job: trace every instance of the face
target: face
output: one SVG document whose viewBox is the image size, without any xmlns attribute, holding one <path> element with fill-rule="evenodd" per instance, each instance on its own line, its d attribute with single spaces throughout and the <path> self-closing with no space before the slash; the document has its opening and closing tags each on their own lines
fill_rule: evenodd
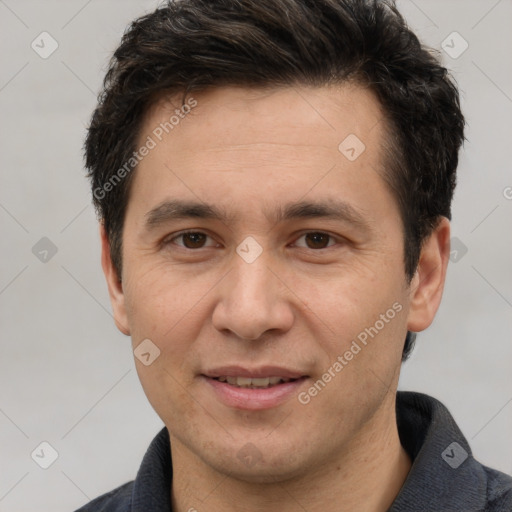
<svg viewBox="0 0 512 512">
<path fill-rule="evenodd" d="M 266 90 L 223 88 L 194 95 L 194 105 L 172 128 L 165 124 L 181 104 L 169 100 L 158 103 L 146 116 L 139 143 L 154 145 L 139 163 L 132 184 L 123 233 L 123 284 L 118 284 L 105 246 L 103 260 L 118 327 L 132 338 L 135 352 L 146 354 L 135 361 L 141 382 L 151 404 L 169 429 L 172 444 L 211 469 L 252 481 L 285 478 L 322 467 L 362 443 L 375 442 L 394 420 L 394 398 L 406 329 L 421 330 L 431 321 L 440 292 L 426 305 L 425 282 L 418 273 L 409 287 L 404 272 L 402 224 L 396 202 L 381 177 L 383 162 L 381 147 L 387 131 L 378 102 L 369 91 L 349 84 L 330 88 L 293 88 Z"/>
</svg>

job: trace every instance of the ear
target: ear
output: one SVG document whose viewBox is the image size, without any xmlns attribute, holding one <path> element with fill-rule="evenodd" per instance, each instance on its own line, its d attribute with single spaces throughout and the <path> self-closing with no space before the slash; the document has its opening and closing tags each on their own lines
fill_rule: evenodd
<svg viewBox="0 0 512 512">
<path fill-rule="evenodd" d="M 408 321 L 408 331 L 419 332 L 427 328 L 432 322 L 440 304 L 443 292 L 450 252 L 450 224 L 448 218 L 442 217 L 437 226 L 429 237 L 424 241 L 421 251 L 418 266 L 410 285 L 411 299 Z"/>
<path fill-rule="evenodd" d="M 115 323 L 117 327 L 123 334 L 128 335 L 130 334 L 128 319 L 126 312 L 125 300 L 122 283 L 112 262 L 110 246 L 106 232 L 102 223 L 100 223 L 100 233 L 102 249 L 101 260 L 103 271 L 107 282 L 108 290 L 113 310 Z"/>
</svg>

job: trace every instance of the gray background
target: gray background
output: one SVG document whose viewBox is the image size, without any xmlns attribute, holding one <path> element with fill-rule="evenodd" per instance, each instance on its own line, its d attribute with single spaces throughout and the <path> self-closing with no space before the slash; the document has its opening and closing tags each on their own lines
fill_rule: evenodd
<svg viewBox="0 0 512 512">
<path fill-rule="evenodd" d="M 136 375 L 128 338 L 118 333 L 111 318 L 109 301 L 99 262 L 99 239 L 81 155 L 84 134 L 107 61 L 129 20 L 156 7 L 157 1 L 56 1 L 0 0 L 0 32 L 2 63 L 0 70 L 1 146 L 0 218 L 2 249 L 0 276 L 1 363 L 0 367 L 0 511 L 71 511 L 90 499 L 134 477 L 144 451 L 162 424 L 145 399 Z M 511 0 L 446 1 L 404 0 L 398 3 L 407 19 L 423 40 L 440 50 L 446 37 L 452 53 L 461 51 L 463 42 L 451 33 L 457 30 L 470 46 L 456 59 L 442 51 L 444 63 L 452 70 L 460 86 L 468 125 L 466 146 L 462 154 L 454 208 L 453 233 L 461 242 L 450 266 L 443 304 L 433 326 L 419 337 L 412 359 L 404 365 L 399 388 L 427 392 L 446 403 L 481 462 L 512 474 L 512 343 L 512 238 L 511 234 L 512 200 L 512 176 L 510 160 L 512 113 L 512 4 Z M 43 440 L 49 442 L 60 455 L 45 471 L 30 456 Z M 60 44 L 48 59 L 41 58 L 30 45 L 45 30 Z M 31 251 L 42 237 L 50 238 L 58 252 L 44 263 Z"/>
</svg>

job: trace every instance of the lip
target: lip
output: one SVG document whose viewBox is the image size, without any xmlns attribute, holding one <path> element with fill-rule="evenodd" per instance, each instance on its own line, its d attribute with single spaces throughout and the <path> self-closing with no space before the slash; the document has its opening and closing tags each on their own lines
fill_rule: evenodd
<svg viewBox="0 0 512 512">
<path fill-rule="evenodd" d="M 277 407 L 298 394 L 300 388 L 308 377 L 302 373 L 295 370 L 274 366 L 267 366 L 250 369 L 238 366 L 226 366 L 207 371 L 200 376 L 212 391 L 217 400 L 228 407 L 245 410 L 263 410 Z M 276 376 L 294 380 L 272 386 L 268 388 L 244 388 L 231 385 L 226 382 L 221 382 L 215 379 L 222 376 L 236 376 L 252 378 L 262 378 Z"/>
<path fill-rule="evenodd" d="M 267 388 L 245 388 L 233 386 L 225 382 L 221 382 L 209 377 L 202 375 L 201 377 L 210 388 L 218 400 L 225 405 L 231 408 L 247 410 L 263 410 L 277 407 L 285 402 L 293 396 L 297 395 L 299 389 L 307 378 L 305 376 L 289 382 L 283 383 Z"/>
<path fill-rule="evenodd" d="M 299 371 L 276 366 L 262 366 L 251 369 L 239 366 L 224 366 L 203 372 L 203 375 L 209 378 L 216 378 L 226 376 L 236 377 L 237 376 L 251 378 L 262 378 L 275 376 L 292 379 L 299 379 L 305 375 Z"/>
</svg>

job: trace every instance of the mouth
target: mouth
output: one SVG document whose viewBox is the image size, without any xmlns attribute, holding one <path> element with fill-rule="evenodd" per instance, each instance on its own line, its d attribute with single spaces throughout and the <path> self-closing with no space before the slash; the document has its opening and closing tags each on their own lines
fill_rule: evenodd
<svg viewBox="0 0 512 512">
<path fill-rule="evenodd" d="M 240 388 L 259 389 L 266 389 L 277 386 L 284 383 L 296 381 L 297 379 L 276 376 L 255 378 L 238 376 L 221 376 L 212 379 Z"/>
<path fill-rule="evenodd" d="M 268 409 L 278 407 L 294 396 L 298 394 L 300 388 L 308 377 L 297 371 L 274 367 L 262 367 L 250 370 L 240 367 L 225 367 L 204 373 L 200 376 L 208 384 L 209 392 L 213 391 L 214 398 L 224 405 L 234 409 L 255 410 Z"/>
</svg>

